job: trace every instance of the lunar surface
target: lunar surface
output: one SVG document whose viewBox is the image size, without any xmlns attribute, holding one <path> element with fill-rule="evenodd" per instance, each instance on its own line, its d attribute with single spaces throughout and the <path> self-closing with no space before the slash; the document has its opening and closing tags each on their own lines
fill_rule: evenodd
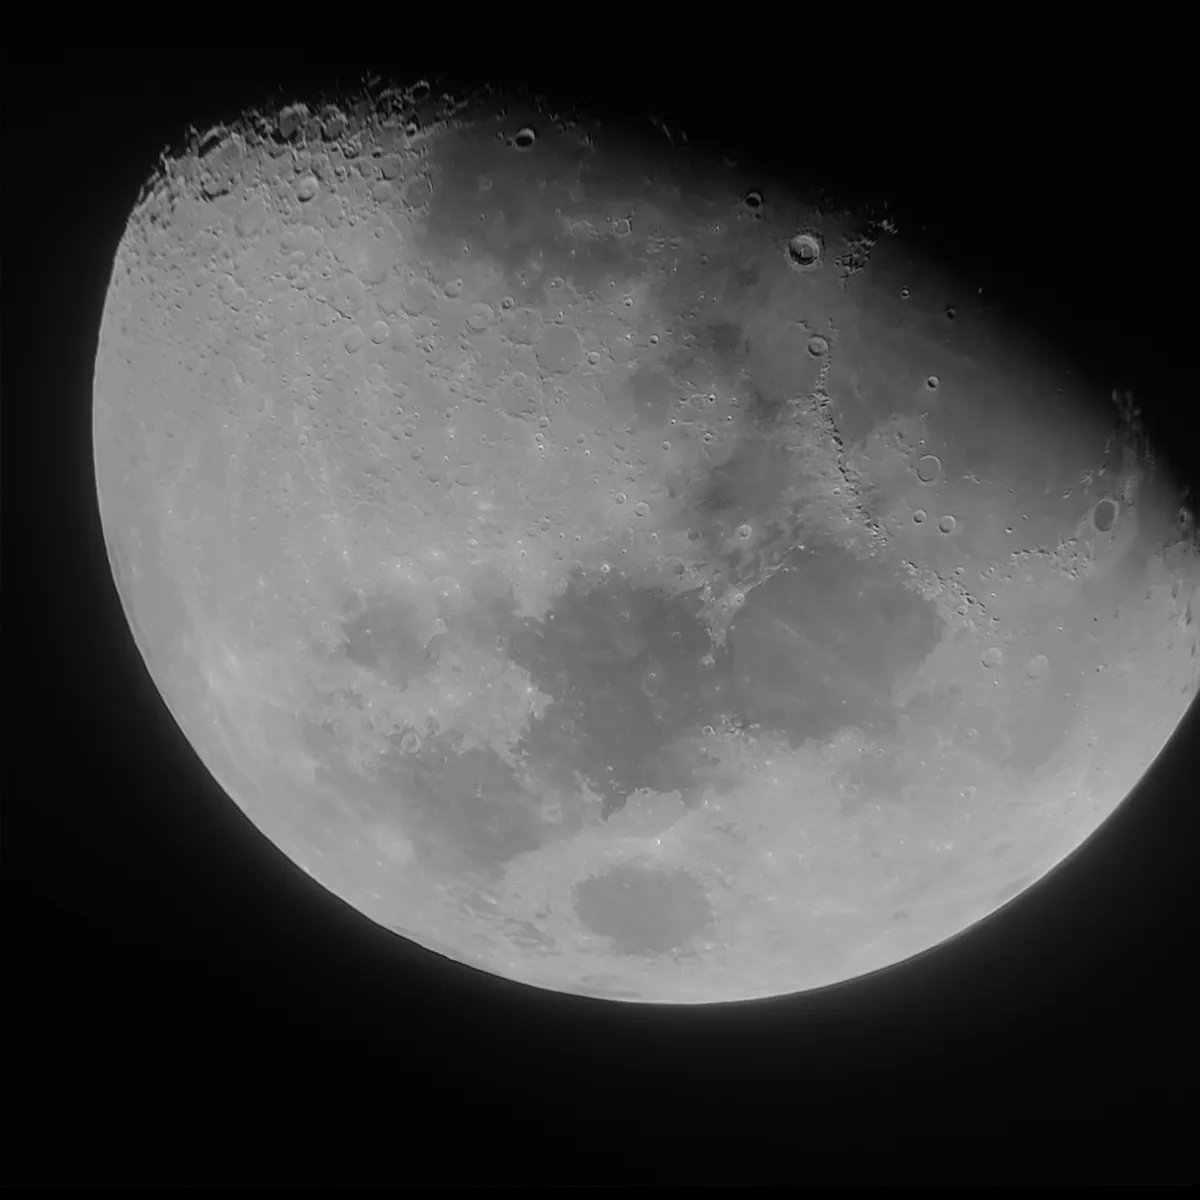
<svg viewBox="0 0 1200 1200">
<path fill-rule="evenodd" d="M 1124 799 L 1172 734 L 1196 692 L 1197 558 L 1191 511 L 1140 427 L 1136 395 L 1086 393 L 1054 349 L 939 265 L 913 262 L 901 228 L 706 158 L 668 130 L 612 131 L 584 115 L 487 95 L 451 100 L 420 87 L 337 106 L 294 106 L 199 134 L 149 176 L 115 256 L 95 372 L 94 433 L 98 496 L 114 578 L 147 669 L 201 760 L 258 830 L 324 888 L 394 933 L 464 964 L 545 989 L 626 1000 L 701 1003 L 792 993 L 862 976 L 938 945 L 1012 900 L 1082 844 Z"/>
</svg>

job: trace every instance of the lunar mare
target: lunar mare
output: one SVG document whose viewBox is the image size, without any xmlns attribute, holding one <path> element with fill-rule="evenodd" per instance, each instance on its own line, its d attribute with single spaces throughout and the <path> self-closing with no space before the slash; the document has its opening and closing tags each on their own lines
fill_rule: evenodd
<svg viewBox="0 0 1200 1200">
<path fill-rule="evenodd" d="M 1082 844 L 1122 800 L 1169 738 L 1196 692 L 1197 559 L 1191 515 L 1145 439 L 1132 397 L 1077 394 L 1053 351 L 1017 322 L 972 306 L 969 289 L 936 263 L 913 269 L 900 229 L 819 206 L 664 140 L 638 139 L 528 104 L 396 94 L 352 108 L 258 114 L 199 138 L 148 182 L 116 254 L 96 361 L 94 431 L 98 496 L 114 577 L 142 657 L 181 728 L 227 794 L 283 853 L 366 917 L 448 957 L 536 987 L 629 1000 L 695 1002 L 747 999 L 823 986 L 897 963 L 964 930 L 1024 890 Z"/>
</svg>

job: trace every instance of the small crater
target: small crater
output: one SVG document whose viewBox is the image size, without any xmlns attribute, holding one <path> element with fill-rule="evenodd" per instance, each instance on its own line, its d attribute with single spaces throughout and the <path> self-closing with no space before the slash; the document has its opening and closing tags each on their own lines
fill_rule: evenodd
<svg viewBox="0 0 1200 1200">
<path fill-rule="evenodd" d="M 823 249 L 820 236 L 812 232 L 802 232 L 794 235 L 787 244 L 786 251 L 787 260 L 794 268 L 805 270 L 812 268 L 819 263 Z"/>
<path fill-rule="evenodd" d="M 658 663 L 652 663 L 642 674 L 640 684 L 642 691 L 649 696 L 657 695 L 662 691 L 665 684 L 665 672 L 663 666 Z"/>
<path fill-rule="evenodd" d="M 808 340 L 807 347 L 808 353 L 814 357 L 821 357 L 827 353 L 829 346 L 828 340 L 819 335 L 815 335 Z"/>
<path fill-rule="evenodd" d="M 1118 513 L 1118 506 L 1113 500 L 1105 498 L 1098 502 L 1092 512 L 1092 523 L 1098 532 L 1108 532 L 1114 527 Z"/>
<path fill-rule="evenodd" d="M 931 484 L 937 482 L 942 476 L 942 463 L 938 455 L 928 454 L 918 459 L 916 466 L 916 472 L 919 480 L 925 484 Z"/>
<path fill-rule="evenodd" d="M 764 198 L 762 192 L 757 189 L 752 189 L 745 194 L 744 203 L 746 207 L 752 210 L 760 209 L 764 203 Z"/>
<path fill-rule="evenodd" d="M 467 312 L 466 323 L 469 329 L 475 332 L 481 332 L 487 329 L 492 323 L 494 319 L 494 312 L 489 304 L 482 302 L 472 303 Z"/>
<path fill-rule="evenodd" d="M 428 179 L 422 176 L 418 176 L 409 181 L 403 188 L 403 199 L 405 204 L 412 208 L 420 208 L 429 202 L 432 197 L 432 187 Z"/>
<path fill-rule="evenodd" d="M 938 526 L 941 533 L 949 535 L 954 532 L 957 524 L 956 518 L 953 515 L 947 514 L 940 519 Z"/>
<path fill-rule="evenodd" d="M 408 282 L 404 287 L 400 298 L 401 308 L 410 316 L 420 316 L 428 308 L 432 298 L 426 284 L 422 280 L 416 279 Z"/>
<path fill-rule="evenodd" d="M 1049 658 L 1043 653 L 1038 653 L 1028 658 L 1025 665 L 1025 674 L 1031 679 L 1037 679 L 1044 678 L 1049 672 Z"/>
</svg>

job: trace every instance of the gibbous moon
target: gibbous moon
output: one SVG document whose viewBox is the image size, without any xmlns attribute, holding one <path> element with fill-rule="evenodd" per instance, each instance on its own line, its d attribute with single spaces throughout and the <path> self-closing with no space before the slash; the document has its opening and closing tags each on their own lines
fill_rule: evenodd
<svg viewBox="0 0 1200 1200">
<path fill-rule="evenodd" d="M 774 179 L 753 178 L 655 131 L 618 130 L 512 97 L 434 97 L 425 89 L 359 97 L 351 104 L 255 113 L 198 137 L 150 175 L 115 255 L 95 370 L 94 439 L 99 504 L 113 572 L 137 646 L 175 719 L 226 794 L 280 851 L 363 916 L 447 957 L 538 988 L 631 1001 L 705 1003 L 793 993 L 851 979 L 937 946 L 1020 894 L 1083 843 L 1128 794 L 1172 734 L 1195 694 L 1198 558 L 1191 514 L 1140 427 L 1136 396 L 1085 393 L 1063 359 L 1015 316 L 975 304 L 976 288 L 943 264 L 917 260 L 894 224 L 839 212 Z"/>
</svg>

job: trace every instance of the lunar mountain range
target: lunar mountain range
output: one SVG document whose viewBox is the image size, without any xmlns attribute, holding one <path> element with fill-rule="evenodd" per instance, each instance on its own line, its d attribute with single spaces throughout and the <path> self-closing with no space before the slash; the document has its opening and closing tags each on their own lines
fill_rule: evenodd
<svg viewBox="0 0 1200 1200">
<path fill-rule="evenodd" d="M 98 500 L 113 573 L 139 652 L 177 723 L 226 794 L 279 850 L 366 918 L 454 960 L 543 989 L 631 1001 L 705 1003 L 802 992 L 891 966 L 967 930 L 1064 861 L 1119 806 L 1170 737 L 1195 695 L 1198 559 L 1192 512 L 1142 426 L 1136 394 L 1087 392 L 1058 350 L 941 266 L 916 260 L 894 221 L 752 176 L 658 128 L 638 137 L 576 113 L 496 95 L 440 96 L 423 86 L 348 102 L 255 113 L 201 134 L 151 172 L 115 256 L 95 368 L 94 437 Z"/>
</svg>

